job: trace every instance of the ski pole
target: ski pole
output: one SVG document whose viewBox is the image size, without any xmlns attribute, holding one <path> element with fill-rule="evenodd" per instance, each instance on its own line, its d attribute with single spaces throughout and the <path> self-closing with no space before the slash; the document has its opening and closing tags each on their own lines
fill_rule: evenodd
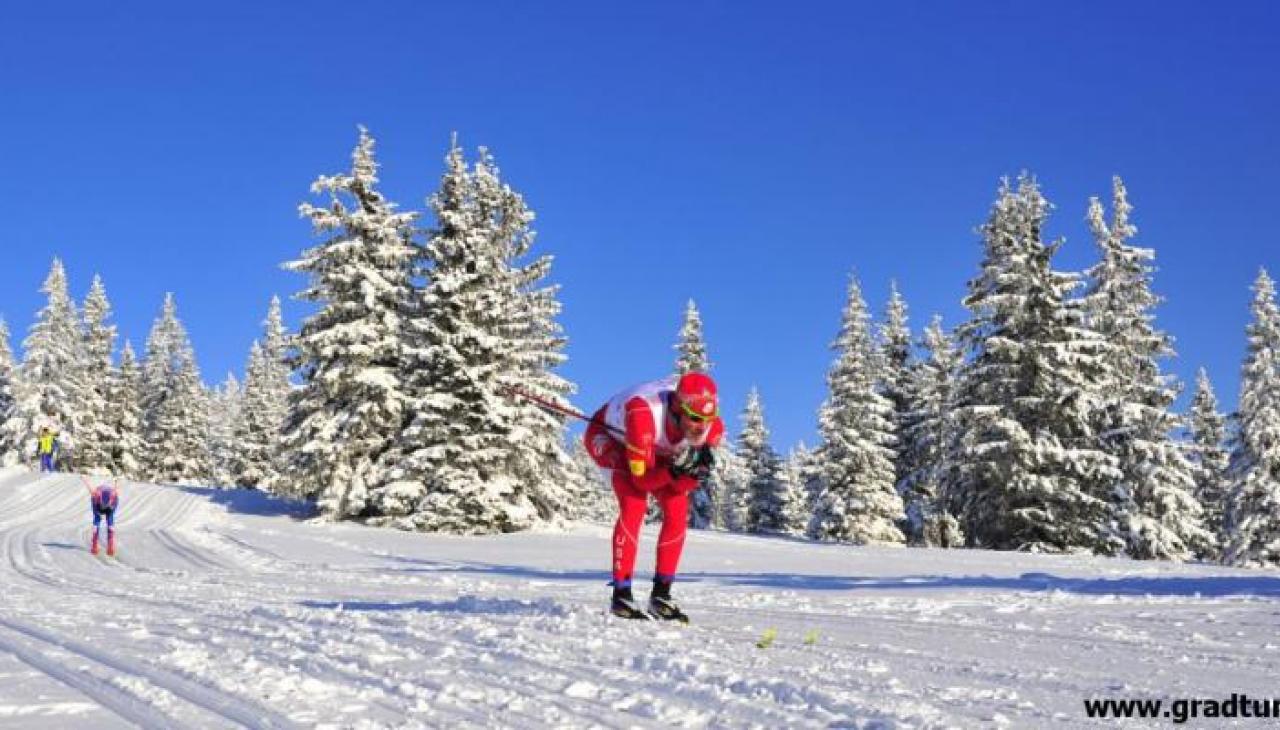
<svg viewBox="0 0 1280 730">
<path fill-rule="evenodd" d="M 502 386 L 501 390 L 509 394 L 523 398 L 548 411 L 576 418 L 591 423 L 596 424 L 615 434 L 625 437 L 625 432 L 586 415 L 574 409 L 566 408 L 555 403 L 523 391 L 511 386 Z"/>
</svg>

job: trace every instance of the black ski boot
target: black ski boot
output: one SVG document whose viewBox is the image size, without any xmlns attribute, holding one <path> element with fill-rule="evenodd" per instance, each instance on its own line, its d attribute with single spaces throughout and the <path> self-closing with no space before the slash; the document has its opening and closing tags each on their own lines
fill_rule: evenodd
<svg viewBox="0 0 1280 730">
<path fill-rule="evenodd" d="M 671 585 L 670 581 L 655 580 L 649 602 L 649 612 L 653 617 L 663 620 L 680 622 L 685 624 L 689 623 L 689 618 L 678 606 L 671 597 L 670 593 Z"/>
<path fill-rule="evenodd" d="M 630 585 L 623 587 L 614 586 L 610 612 L 615 616 L 626 619 L 651 620 L 650 615 L 643 610 L 633 597 Z"/>
</svg>

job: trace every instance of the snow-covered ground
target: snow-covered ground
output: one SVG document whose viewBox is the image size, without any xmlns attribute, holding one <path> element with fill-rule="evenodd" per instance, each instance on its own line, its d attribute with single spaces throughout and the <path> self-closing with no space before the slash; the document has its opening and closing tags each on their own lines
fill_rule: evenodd
<svg viewBox="0 0 1280 730">
<path fill-rule="evenodd" d="M 0 726 L 30 728 L 221 727 L 1071 727 L 1127 724 L 1085 718 L 1084 698 L 1206 698 L 1280 695 L 1280 575 L 1215 567 L 971 551 L 859 548 L 703 532 L 691 533 L 676 594 L 696 622 L 687 628 L 606 618 L 608 528 L 583 524 L 565 532 L 461 538 L 311 522 L 288 505 L 253 493 L 125 484 L 120 513 L 118 559 L 93 558 L 87 551 L 88 497 L 75 475 L 0 474 L 0 592 Z M 654 528 L 646 528 L 638 576 L 651 571 Z M 777 631 L 772 646 L 755 646 L 769 628 Z M 1127 726 L 1169 726 L 1167 720 L 1130 721 Z M 1263 727 L 1266 720 L 1237 720 L 1240 727 Z M 1224 720 L 1188 724 L 1221 728 Z"/>
</svg>

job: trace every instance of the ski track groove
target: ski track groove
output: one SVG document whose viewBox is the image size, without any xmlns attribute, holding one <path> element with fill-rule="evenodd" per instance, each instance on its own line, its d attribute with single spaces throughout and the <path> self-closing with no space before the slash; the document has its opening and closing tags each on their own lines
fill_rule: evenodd
<svg viewBox="0 0 1280 730">
<path fill-rule="evenodd" d="M 72 653 L 120 673 L 130 674 L 146 680 L 151 684 L 227 720 L 234 722 L 248 728 L 295 728 L 295 724 L 279 714 L 250 702 L 220 692 L 206 685 L 189 679 L 169 670 L 122 659 L 77 640 L 59 636 L 49 631 L 0 616 L 0 627 Z"/>
<path fill-rule="evenodd" d="M 181 724 L 158 709 L 133 695 L 104 682 L 97 681 L 81 671 L 70 669 L 49 658 L 46 652 L 36 650 L 7 636 L 0 635 L 0 650 L 13 655 L 32 668 L 69 687 L 75 689 L 123 719 L 145 728 L 180 728 Z"/>
</svg>

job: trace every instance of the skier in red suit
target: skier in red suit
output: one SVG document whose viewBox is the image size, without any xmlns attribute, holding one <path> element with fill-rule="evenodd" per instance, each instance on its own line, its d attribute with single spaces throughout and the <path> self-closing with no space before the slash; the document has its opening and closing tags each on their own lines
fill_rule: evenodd
<svg viewBox="0 0 1280 730">
<path fill-rule="evenodd" d="M 614 396 L 595 413 L 583 437 L 587 450 L 597 464 L 608 472 L 619 506 L 619 516 L 615 525 L 612 546 L 612 613 L 620 617 L 643 619 L 652 617 L 687 622 L 688 618 L 671 599 L 670 588 L 676 574 L 686 532 L 689 496 L 708 476 L 714 460 L 711 448 L 720 445 L 725 430 L 719 415 L 716 384 L 708 375 L 695 372 L 634 386 Z M 641 526 L 647 509 L 649 495 L 653 495 L 663 510 L 663 520 L 658 539 L 656 568 L 648 612 L 641 609 L 632 596 L 631 585 Z"/>
</svg>

